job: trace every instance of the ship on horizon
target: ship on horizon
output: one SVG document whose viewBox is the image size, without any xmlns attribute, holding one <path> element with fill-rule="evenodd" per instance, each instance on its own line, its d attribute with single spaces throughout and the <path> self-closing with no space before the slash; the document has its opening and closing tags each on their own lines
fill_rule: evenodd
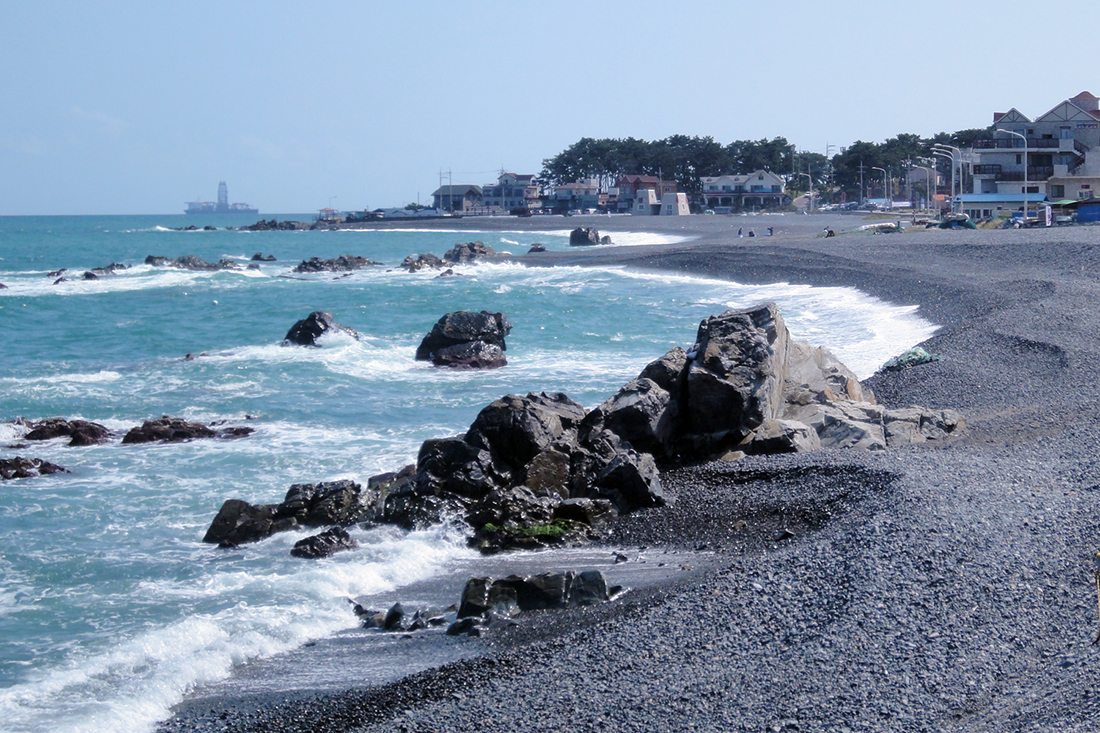
<svg viewBox="0 0 1100 733">
<path fill-rule="evenodd" d="M 200 201 L 186 202 L 185 214 L 259 214 L 258 209 L 244 203 L 229 203 L 226 183 L 222 180 L 219 184 L 217 202 L 208 202 Z"/>
</svg>

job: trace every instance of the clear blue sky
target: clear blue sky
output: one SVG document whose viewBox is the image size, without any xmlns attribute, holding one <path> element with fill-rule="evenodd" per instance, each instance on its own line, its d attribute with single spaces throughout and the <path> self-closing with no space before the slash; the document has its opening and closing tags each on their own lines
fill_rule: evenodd
<svg viewBox="0 0 1100 733">
<path fill-rule="evenodd" d="M 0 214 L 181 214 L 185 200 L 214 200 L 219 180 L 227 180 L 231 201 L 249 202 L 267 214 L 388 206 L 427 200 L 448 168 L 455 183 L 489 183 L 500 168 L 525 174 L 582 137 L 633 137 L 651 140 L 674 134 L 711 136 L 721 143 L 783 136 L 803 149 L 826 153 L 826 146 L 986 126 L 994 113 L 1015 107 L 1032 118 L 1085 89 L 1100 94 L 1089 24 L 1098 14 L 1088 3 L 1062 6 L 1017 1 L 933 0 L 924 3 L 703 0 L 692 2 L 392 2 L 331 0 L 327 3 L 190 0 L 186 2 L 9 2 L 0 7 Z"/>
</svg>

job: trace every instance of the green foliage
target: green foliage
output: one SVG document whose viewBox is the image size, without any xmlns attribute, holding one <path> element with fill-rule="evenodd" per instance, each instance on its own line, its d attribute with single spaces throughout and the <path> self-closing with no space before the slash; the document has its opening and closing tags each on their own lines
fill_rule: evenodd
<svg viewBox="0 0 1100 733">
<path fill-rule="evenodd" d="M 723 146 L 711 137 L 674 135 L 662 140 L 648 141 L 631 138 L 583 138 L 552 158 L 544 160 L 540 178 L 546 185 L 555 186 L 583 179 L 596 179 L 606 187 L 614 186 L 620 175 L 635 174 L 657 176 L 678 182 L 680 191 L 699 194 L 702 190 L 701 177 L 727 174 L 747 174 L 759 169 L 771 170 L 787 179 L 787 190 L 796 195 L 809 189 L 806 172 L 812 177 L 814 187 L 820 191 L 831 187 L 837 193 L 844 192 L 849 200 L 860 200 L 861 166 L 864 186 L 873 186 L 876 196 L 882 194 L 883 176 L 875 167 L 887 170 L 894 188 L 912 165 L 927 165 L 945 174 L 951 164 L 932 154 L 933 144 L 938 143 L 967 148 L 976 140 L 993 137 L 991 127 L 939 133 L 929 139 L 910 133 L 902 133 L 881 143 L 857 141 L 832 158 L 816 153 L 797 152 L 784 137 L 756 140 L 738 140 Z"/>
<path fill-rule="evenodd" d="M 500 526 L 490 523 L 483 525 L 482 530 L 491 533 L 501 533 L 512 536 L 535 537 L 547 537 L 560 538 L 572 532 L 576 526 L 575 522 L 568 520 L 558 520 L 548 525 L 538 525 L 527 527 L 520 527 L 512 525 Z"/>
</svg>

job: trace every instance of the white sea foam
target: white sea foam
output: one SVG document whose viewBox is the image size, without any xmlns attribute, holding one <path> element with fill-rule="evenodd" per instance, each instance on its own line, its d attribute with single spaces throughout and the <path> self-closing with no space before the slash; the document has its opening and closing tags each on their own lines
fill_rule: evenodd
<svg viewBox="0 0 1100 733">
<path fill-rule="evenodd" d="M 149 731 L 194 686 L 225 678 L 235 666 L 298 647 L 308 641 L 355 625 L 346 597 L 389 590 L 432 576 L 453 559 L 472 556 L 459 537 L 445 528 L 415 533 L 353 531 L 365 548 L 315 563 L 286 562 L 278 572 L 210 572 L 204 582 L 145 581 L 136 590 L 160 603 L 189 605 L 214 600 L 222 607 L 215 611 L 186 613 L 165 627 L 139 632 L 105 650 L 74 658 L 63 666 L 39 670 L 26 681 L 0 691 L 0 716 L 8 730 L 40 732 Z M 271 541 L 283 555 L 300 533 L 290 533 Z"/>
</svg>

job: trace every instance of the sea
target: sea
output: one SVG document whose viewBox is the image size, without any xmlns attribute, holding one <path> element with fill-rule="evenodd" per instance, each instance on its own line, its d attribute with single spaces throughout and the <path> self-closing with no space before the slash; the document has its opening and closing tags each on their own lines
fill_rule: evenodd
<svg viewBox="0 0 1100 733">
<path fill-rule="evenodd" d="M 462 433 L 483 407 L 507 393 L 562 392 L 593 408 L 673 346 L 690 347 L 702 318 L 774 299 L 795 338 L 829 347 L 862 378 L 936 330 L 907 304 L 888 304 L 853 290 L 780 283 L 765 286 L 618 268 L 526 267 L 527 251 L 537 242 L 551 250 L 568 250 L 569 220 L 548 218 L 545 230 L 525 232 L 417 229 L 252 232 L 229 229 L 255 220 L 167 216 L 0 217 L 0 458 L 37 457 L 66 467 L 70 473 L 0 481 L 0 727 L 7 731 L 152 731 L 185 696 L 238 674 L 244 668 L 357 627 L 348 598 L 399 599 L 403 590 L 478 562 L 459 526 L 407 532 L 392 527 L 351 530 L 361 548 L 316 561 L 293 558 L 288 550 L 311 531 L 290 532 L 230 551 L 201 543 L 202 536 L 225 499 L 277 504 L 292 484 L 368 477 L 413 463 L 423 440 Z M 512 324 L 504 369 L 454 372 L 413 360 L 416 347 L 440 316 L 458 310 L 503 312 Z M 127 429 L 163 415 L 210 424 L 254 427 L 246 438 L 166 444 L 122 445 Z M 397 268 L 407 254 L 443 254 L 457 243 L 477 240 L 514 256 L 509 262 L 454 267 L 455 277 Z M 70 448 L 63 439 L 30 443 L 19 419 L 80 418 L 104 424 L 117 436 L 105 445 Z M 361 336 L 332 335 L 318 349 L 283 345 L 284 335 L 295 322 L 320 309 Z M 350 273 L 295 274 L 302 259 L 359 255 L 383 264 Z M 147 255 L 235 260 L 241 269 L 199 272 L 146 265 Z M 672 245 L 686 237 L 646 232 L 642 222 L 636 232 L 612 233 L 615 245 Z M 113 275 L 85 281 L 84 271 L 116 263 L 129 266 Z M 189 224 L 213 224 L 217 230 L 180 231 Z M 250 262 L 257 252 L 276 261 Z"/>
</svg>

